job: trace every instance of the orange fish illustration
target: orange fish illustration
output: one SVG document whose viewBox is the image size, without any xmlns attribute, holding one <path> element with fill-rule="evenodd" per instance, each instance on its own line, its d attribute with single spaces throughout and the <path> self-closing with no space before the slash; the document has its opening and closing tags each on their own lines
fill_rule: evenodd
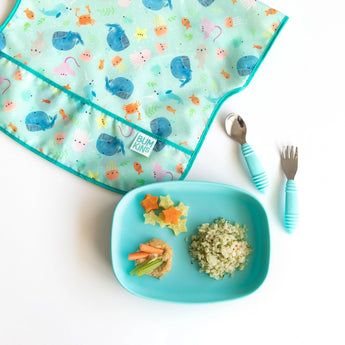
<svg viewBox="0 0 345 345">
<path fill-rule="evenodd" d="M 226 72 L 223 70 L 222 70 L 221 74 L 227 79 L 231 78 L 230 77 L 230 74 Z"/>
<path fill-rule="evenodd" d="M 50 100 L 46 99 L 42 99 L 42 103 L 46 103 L 49 104 L 52 102 Z"/>
<path fill-rule="evenodd" d="M 7 125 L 15 132 L 17 132 L 17 130 L 18 130 L 16 126 L 11 123 L 13 122 L 11 122 Z"/>
<path fill-rule="evenodd" d="M 234 4 L 237 3 L 237 0 L 232 0 L 233 5 Z"/>
<path fill-rule="evenodd" d="M 253 45 L 253 48 L 258 49 L 262 49 L 263 47 L 259 45 Z"/>
<path fill-rule="evenodd" d="M 71 90 L 71 88 L 69 84 L 65 85 L 62 86 L 68 90 Z"/>
<path fill-rule="evenodd" d="M 183 17 L 181 23 L 182 21 L 182 25 L 185 26 L 185 27 L 187 31 L 190 27 L 191 29 L 190 20 L 188 18 Z"/>
<path fill-rule="evenodd" d="M 139 175 L 144 172 L 142 169 L 142 167 L 140 163 L 136 162 L 134 162 L 133 166 L 136 172 L 137 170 L 138 174 Z"/>
<path fill-rule="evenodd" d="M 267 10 L 265 10 L 266 14 L 266 16 L 273 15 L 277 13 L 278 13 L 278 11 L 272 8 L 271 8 Z"/>
<path fill-rule="evenodd" d="M 34 13 L 35 12 L 33 12 L 27 8 L 25 8 L 27 9 L 22 12 L 25 12 L 28 19 L 33 20 L 35 18 Z"/>
<path fill-rule="evenodd" d="M 191 100 L 193 104 L 198 105 L 200 104 L 200 101 L 198 97 L 197 98 L 194 94 L 190 97 L 189 97 Z"/>
<path fill-rule="evenodd" d="M 104 61 L 106 60 L 102 59 L 104 60 L 100 60 L 99 67 L 98 66 L 99 70 L 103 70 L 104 66 Z"/>
<path fill-rule="evenodd" d="M 184 145 L 187 146 L 188 145 L 187 141 L 186 141 L 179 143 L 180 146 Z"/>
<path fill-rule="evenodd" d="M 19 81 L 22 80 L 22 73 L 20 70 L 14 73 L 14 79 Z"/>
<path fill-rule="evenodd" d="M 167 106 L 166 108 L 168 111 L 173 113 L 174 115 L 176 111 L 177 110 L 171 107 L 172 106 Z"/>
<path fill-rule="evenodd" d="M 15 54 L 14 58 L 22 58 L 22 55 L 20 53 L 16 55 Z"/>
<path fill-rule="evenodd" d="M 67 118 L 67 116 L 64 110 L 62 108 L 61 110 L 60 108 L 59 113 L 62 117 L 64 121 L 65 118 Z"/>
</svg>

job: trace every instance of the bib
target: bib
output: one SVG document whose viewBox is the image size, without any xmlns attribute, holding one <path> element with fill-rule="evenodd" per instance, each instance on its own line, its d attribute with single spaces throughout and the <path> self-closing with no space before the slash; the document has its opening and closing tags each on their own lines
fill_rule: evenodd
<svg viewBox="0 0 345 345">
<path fill-rule="evenodd" d="M 283 14 L 255 0 L 101 0 L 85 1 L 23 0 L 17 2 L 12 12 L 0 29 L 0 129 L 14 140 L 51 162 L 89 181 L 111 190 L 124 193 L 138 186 L 155 182 L 183 179 L 191 168 L 213 120 L 224 101 L 247 86 L 288 18 Z"/>
</svg>

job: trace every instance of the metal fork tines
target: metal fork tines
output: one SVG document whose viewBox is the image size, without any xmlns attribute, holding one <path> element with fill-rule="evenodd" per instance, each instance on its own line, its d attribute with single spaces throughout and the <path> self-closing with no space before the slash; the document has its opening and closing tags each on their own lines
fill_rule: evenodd
<svg viewBox="0 0 345 345">
<path fill-rule="evenodd" d="M 283 148 L 281 155 L 282 168 L 285 174 L 287 179 L 285 191 L 285 209 L 284 224 L 286 229 L 290 234 L 297 227 L 299 215 L 298 214 L 298 203 L 297 188 L 296 184 L 294 180 L 297 170 L 298 164 L 298 148 L 294 149 L 293 145 L 292 147 L 287 146 L 285 150 Z"/>
<path fill-rule="evenodd" d="M 282 168 L 288 180 L 293 180 L 297 171 L 298 165 L 298 150 L 297 146 L 295 150 L 294 151 L 294 146 L 289 147 L 288 145 L 285 150 L 282 150 L 281 156 Z"/>
</svg>

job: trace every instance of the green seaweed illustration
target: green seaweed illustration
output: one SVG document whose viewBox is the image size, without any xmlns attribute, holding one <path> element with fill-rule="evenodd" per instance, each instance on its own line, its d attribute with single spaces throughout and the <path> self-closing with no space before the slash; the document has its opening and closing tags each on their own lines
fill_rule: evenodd
<svg viewBox="0 0 345 345">
<path fill-rule="evenodd" d="M 214 91 L 218 91 L 218 85 L 213 79 L 211 82 L 212 87 Z"/>
<path fill-rule="evenodd" d="M 94 45 L 98 45 L 100 43 L 100 39 L 95 35 L 94 35 L 89 32 L 88 35 L 89 35 L 89 39 L 90 43 Z"/>
<path fill-rule="evenodd" d="M 187 12 L 190 17 L 197 18 L 200 16 L 200 12 L 192 8 L 191 8 L 187 10 Z"/>
<path fill-rule="evenodd" d="M 37 22 L 37 26 L 41 25 L 45 22 L 45 18 L 44 17 L 40 18 Z"/>
<path fill-rule="evenodd" d="M 159 85 L 154 81 L 150 81 L 148 83 L 147 81 L 147 85 L 150 87 L 153 87 Z"/>
<path fill-rule="evenodd" d="M 205 112 L 211 109 L 211 105 L 210 104 L 208 104 L 206 105 L 202 108 L 203 113 L 204 112 Z"/>
<path fill-rule="evenodd" d="M 173 15 L 167 18 L 169 19 L 166 19 L 170 22 L 172 22 L 176 20 L 177 19 L 177 15 Z"/>
<path fill-rule="evenodd" d="M 196 113 L 196 110 L 193 108 L 192 107 L 189 111 L 189 117 L 193 117 Z"/>
<path fill-rule="evenodd" d="M 151 117 L 152 116 L 161 108 L 162 108 L 162 106 L 156 105 L 149 107 L 146 109 L 145 110 L 145 114 L 147 117 Z"/>
<path fill-rule="evenodd" d="M 146 181 L 143 179 L 136 179 L 136 181 L 137 185 L 141 186 L 145 184 Z"/>
<path fill-rule="evenodd" d="M 210 9 L 212 10 L 212 11 L 216 13 L 223 13 L 224 12 L 222 8 L 214 7 Z"/>
<path fill-rule="evenodd" d="M 77 116 L 75 115 L 68 115 L 72 122 L 75 126 L 78 126 L 80 122 Z"/>
<path fill-rule="evenodd" d="M 184 37 L 189 40 L 189 41 L 193 39 L 193 35 L 191 34 L 186 34 L 188 33 L 184 34 Z"/>
<path fill-rule="evenodd" d="M 208 79 L 208 75 L 204 73 L 203 73 L 200 78 L 196 83 L 196 85 L 200 87 L 201 86 L 202 86 L 206 83 Z"/>
<path fill-rule="evenodd" d="M 97 13 L 98 11 L 100 15 L 107 16 L 114 15 L 116 11 L 114 7 L 109 7 L 107 8 L 97 9 Z"/>
<path fill-rule="evenodd" d="M 128 165 L 130 161 L 128 160 L 126 160 L 120 163 L 120 167 L 124 167 Z"/>
<path fill-rule="evenodd" d="M 55 160 L 61 160 L 68 157 L 69 153 L 67 150 L 63 150 L 65 151 L 59 151 L 49 152 L 48 155 L 49 155 Z"/>
<path fill-rule="evenodd" d="M 64 26 L 68 26 L 71 22 L 70 20 L 65 20 L 67 21 L 63 21 L 62 23 Z"/>
<path fill-rule="evenodd" d="M 24 24 L 24 32 L 28 30 L 31 26 L 31 24 L 27 22 Z"/>
</svg>

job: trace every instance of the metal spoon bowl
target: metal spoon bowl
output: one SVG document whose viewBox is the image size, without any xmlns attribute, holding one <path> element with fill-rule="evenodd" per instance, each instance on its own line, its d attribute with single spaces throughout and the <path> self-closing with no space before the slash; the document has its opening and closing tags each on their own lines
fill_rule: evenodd
<svg viewBox="0 0 345 345">
<path fill-rule="evenodd" d="M 267 176 L 263 168 L 254 151 L 251 147 L 246 141 L 247 128 L 245 123 L 243 119 L 238 114 L 231 113 L 226 117 L 225 124 L 225 129 L 227 133 L 230 137 L 241 145 L 241 150 L 243 155 L 245 159 L 250 173 L 254 183 L 260 192 L 266 193 L 265 192 L 269 184 Z"/>
</svg>

